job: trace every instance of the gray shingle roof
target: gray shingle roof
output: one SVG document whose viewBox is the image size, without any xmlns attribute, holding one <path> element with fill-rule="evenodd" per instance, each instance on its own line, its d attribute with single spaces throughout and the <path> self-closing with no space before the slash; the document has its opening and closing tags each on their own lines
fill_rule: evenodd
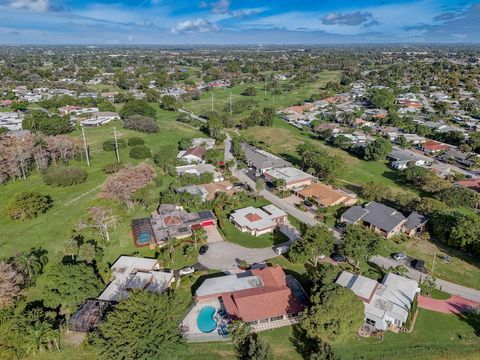
<svg viewBox="0 0 480 360">
<path fill-rule="evenodd" d="M 355 206 L 347 210 L 342 216 L 344 218 L 349 222 L 354 223 L 360 220 L 362 220 L 384 231 L 389 232 L 406 220 L 405 216 L 396 210 L 392 208 L 382 204 L 374 202 L 371 202 L 363 206 Z"/>
</svg>

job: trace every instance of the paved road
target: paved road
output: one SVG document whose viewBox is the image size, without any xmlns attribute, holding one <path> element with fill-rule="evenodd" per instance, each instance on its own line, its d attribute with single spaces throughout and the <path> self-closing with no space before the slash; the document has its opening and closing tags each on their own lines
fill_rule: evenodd
<svg viewBox="0 0 480 360">
<path fill-rule="evenodd" d="M 190 115 L 192 118 L 200 121 L 206 123 L 207 121 L 206 119 L 202 118 L 187 110 L 183 109 L 178 109 L 178 112 L 184 113 Z"/>
<path fill-rule="evenodd" d="M 238 270 L 238 263 L 243 260 L 250 264 L 262 262 L 278 256 L 274 251 L 272 247 L 255 249 L 247 248 L 241 246 L 227 241 L 218 242 L 209 244 L 209 249 L 205 255 L 199 255 L 198 260 L 199 263 L 209 269 L 224 270 Z"/>
<path fill-rule="evenodd" d="M 443 291 L 453 295 L 457 295 L 466 299 L 471 300 L 476 302 L 480 302 L 480 291 L 440 279 L 436 279 L 436 283 L 439 288 Z M 399 263 L 393 259 L 387 258 L 380 256 L 375 256 L 370 259 L 370 261 L 383 268 L 386 269 L 390 267 L 394 267 L 399 265 Z M 406 267 L 407 271 L 406 276 L 420 282 L 423 278 L 424 280 L 427 275 L 426 274 L 407 266 Z"/>
<path fill-rule="evenodd" d="M 224 142 L 224 161 L 226 162 L 230 160 L 234 160 L 234 158 L 232 152 L 232 143 L 230 135 L 226 132 L 225 131 L 226 137 L 226 138 Z M 236 165 L 237 164 L 234 164 L 234 168 Z"/>
</svg>

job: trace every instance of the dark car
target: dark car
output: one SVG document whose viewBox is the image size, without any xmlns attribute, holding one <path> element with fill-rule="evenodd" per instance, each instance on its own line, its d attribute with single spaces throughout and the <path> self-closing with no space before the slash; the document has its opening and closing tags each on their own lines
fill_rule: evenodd
<svg viewBox="0 0 480 360">
<path fill-rule="evenodd" d="M 200 255 L 204 255 L 208 250 L 210 248 L 206 245 L 204 245 L 200 247 L 199 252 Z"/>
<path fill-rule="evenodd" d="M 415 269 L 424 272 L 426 272 L 425 263 L 423 260 L 415 259 L 411 261 L 411 266 Z"/>
<path fill-rule="evenodd" d="M 332 261 L 333 260 L 337 262 L 346 262 L 346 257 L 345 257 L 341 255 L 335 255 L 332 257 Z"/>
</svg>

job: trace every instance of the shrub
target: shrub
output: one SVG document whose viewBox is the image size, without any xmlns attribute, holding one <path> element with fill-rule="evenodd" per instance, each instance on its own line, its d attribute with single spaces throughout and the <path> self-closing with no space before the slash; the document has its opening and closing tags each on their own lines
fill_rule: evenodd
<svg viewBox="0 0 480 360">
<path fill-rule="evenodd" d="M 134 115 L 138 115 L 150 117 L 155 117 L 156 113 L 155 109 L 151 106 L 144 100 L 131 100 L 126 102 L 122 109 L 121 108 L 120 115 L 122 119 L 124 119 Z"/>
<path fill-rule="evenodd" d="M 72 167 L 50 167 L 43 176 L 43 180 L 47 185 L 56 186 L 69 186 L 82 183 L 86 181 L 87 176 L 87 172 L 83 169 Z"/>
<path fill-rule="evenodd" d="M 124 120 L 124 128 L 138 131 L 148 133 L 155 133 L 159 132 L 160 128 L 154 119 L 150 117 L 135 115 L 137 116 L 130 116 Z"/>
<path fill-rule="evenodd" d="M 7 216 L 11 219 L 17 219 L 22 220 L 31 219 L 37 217 L 39 214 L 44 213 L 53 206 L 53 202 L 52 198 L 48 195 L 44 195 L 40 193 L 36 192 L 24 192 L 20 193 L 17 193 L 13 199 L 9 203 L 6 209 Z"/>
<path fill-rule="evenodd" d="M 112 174 L 117 172 L 125 167 L 125 165 L 121 163 L 115 162 L 116 163 L 111 163 L 106 165 L 103 167 L 103 171 L 107 174 Z"/>
<path fill-rule="evenodd" d="M 145 159 L 151 157 L 151 151 L 149 147 L 144 145 L 139 145 L 131 148 L 130 153 L 130 157 L 136 159 Z"/>
<path fill-rule="evenodd" d="M 115 151 L 115 140 L 113 139 L 111 140 L 105 141 L 102 146 L 104 151 Z M 121 139 L 117 139 L 117 143 L 119 150 L 120 148 L 124 148 L 126 147 L 126 143 L 125 140 Z"/>
<path fill-rule="evenodd" d="M 145 143 L 143 139 L 139 137 L 131 137 L 133 138 L 129 138 L 127 142 L 128 146 L 132 147 L 135 146 L 140 145 L 144 145 L 144 143 Z"/>
</svg>

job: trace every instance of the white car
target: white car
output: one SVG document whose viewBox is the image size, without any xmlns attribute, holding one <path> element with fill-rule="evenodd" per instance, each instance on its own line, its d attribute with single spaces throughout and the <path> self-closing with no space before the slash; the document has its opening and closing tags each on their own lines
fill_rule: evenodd
<svg viewBox="0 0 480 360">
<path fill-rule="evenodd" d="M 393 259 L 397 261 L 399 261 L 407 259 L 407 256 L 405 254 L 401 253 L 397 253 L 393 255 Z"/>
<path fill-rule="evenodd" d="M 192 267 L 186 267 L 179 270 L 179 275 L 182 276 L 188 275 L 194 273 L 195 271 L 196 270 Z"/>
</svg>

